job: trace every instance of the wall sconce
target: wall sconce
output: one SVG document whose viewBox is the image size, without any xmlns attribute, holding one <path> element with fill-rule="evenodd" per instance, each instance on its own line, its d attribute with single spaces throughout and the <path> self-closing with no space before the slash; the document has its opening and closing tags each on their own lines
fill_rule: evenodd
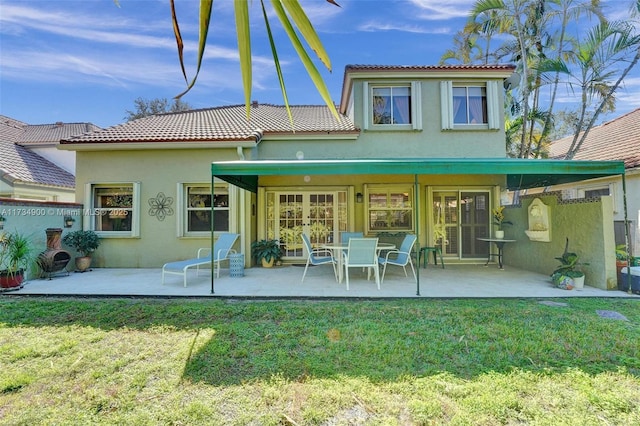
<svg viewBox="0 0 640 426">
<path fill-rule="evenodd" d="M 64 219 L 64 227 L 66 228 L 70 228 L 72 227 L 75 220 L 72 216 L 65 216 Z"/>
<path fill-rule="evenodd" d="M 356 202 L 358 203 L 362 203 L 363 201 L 363 194 L 359 192 L 356 195 Z"/>
</svg>

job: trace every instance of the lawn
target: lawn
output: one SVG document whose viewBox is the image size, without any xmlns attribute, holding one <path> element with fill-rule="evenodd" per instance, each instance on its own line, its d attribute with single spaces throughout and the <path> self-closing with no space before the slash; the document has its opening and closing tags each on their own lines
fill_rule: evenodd
<svg viewBox="0 0 640 426">
<path fill-rule="evenodd" d="M 0 297 L 0 424 L 31 425 L 123 424 L 304 425 L 484 425 L 507 424 L 570 425 L 640 425 L 640 301 L 631 299 L 602 299 L 572 298 L 550 302 L 530 299 L 351 301 L 120 299 L 56 299 Z M 611 311 L 626 317 L 619 320 Z"/>
</svg>

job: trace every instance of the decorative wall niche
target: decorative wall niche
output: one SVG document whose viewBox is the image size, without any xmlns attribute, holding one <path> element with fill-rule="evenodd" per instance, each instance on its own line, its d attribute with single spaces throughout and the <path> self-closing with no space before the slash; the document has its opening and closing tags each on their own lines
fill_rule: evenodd
<svg viewBox="0 0 640 426">
<path fill-rule="evenodd" d="M 535 198 L 528 208 L 528 229 L 524 231 L 531 241 L 547 242 L 551 242 L 550 215 L 550 207 L 544 204 L 539 198 Z"/>
</svg>

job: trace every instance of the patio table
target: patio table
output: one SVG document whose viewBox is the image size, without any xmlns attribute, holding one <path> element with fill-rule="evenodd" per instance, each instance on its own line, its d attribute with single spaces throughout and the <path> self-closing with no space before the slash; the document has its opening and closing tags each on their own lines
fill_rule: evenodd
<svg viewBox="0 0 640 426">
<path fill-rule="evenodd" d="M 338 280 L 341 284 L 344 276 L 342 253 L 348 251 L 348 242 L 344 243 L 333 243 L 322 245 L 321 248 L 331 250 L 334 254 L 334 258 L 337 258 L 338 266 Z M 379 242 L 376 247 L 378 253 L 383 250 L 392 250 L 396 249 L 395 244 L 389 243 L 381 243 Z"/>
<path fill-rule="evenodd" d="M 504 245 L 507 243 L 516 242 L 516 240 L 495 238 L 477 238 L 477 240 L 487 242 L 489 245 L 488 255 L 488 259 L 484 266 L 488 266 L 488 264 L 491 260 L 492 257 L 497 257 L 498 261 L 499 269 L 503 270 L 503 261 Z M 495 243 L 498 251 L 497 253 L 491 253 L 491 243 Z"/>
</svg>

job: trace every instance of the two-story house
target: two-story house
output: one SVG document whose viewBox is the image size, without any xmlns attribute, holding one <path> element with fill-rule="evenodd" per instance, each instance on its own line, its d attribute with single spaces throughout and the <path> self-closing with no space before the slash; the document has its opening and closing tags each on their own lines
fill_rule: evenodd
<svg viewBox="0 0 640 426">
<path fill-rule="evenodd" d="M 104 238 L 97 264 L 112 267 L 158 267 L 168 261 L 192 257 L 196 248 L 209 244 L 213 210 L 213 230 L 241 233 L 240 250 L 248 254 L 251 241 L 261 238 L 277 238 L 284 244 L 286 263 L 306 259 L 300 236 L 303 232 L 319 243 L 338 239 L 341 231 L 361 231 L 366 235 L 385 233 L 417 233 L 421 245 L 435 245 L 435 228 L 444 233 L 444 253 L 450 262 L 485 263 L 488 246 L 477 238 L 492 236 L 491 209 L 500 203 L 500 194 L 508 188 L 543 186 L 554 183 L 622 173 L 622 164 L 576 162 L 522 161 L 506 159 L 505 148 L 503 82 L 515 72 L 512 65 L 456 66 L 346 66 L 338 118 L 325 106 L 292 106 L 293 130 L 284 107 L 254 103 L 247 121 L 244 106 L 230 106 L 152 116 L 82 136 L 61 140 L 61 148 L 77 151 L 77 200 L 91 211 L 84 227 L 96 230 Z"/>
</svg>

